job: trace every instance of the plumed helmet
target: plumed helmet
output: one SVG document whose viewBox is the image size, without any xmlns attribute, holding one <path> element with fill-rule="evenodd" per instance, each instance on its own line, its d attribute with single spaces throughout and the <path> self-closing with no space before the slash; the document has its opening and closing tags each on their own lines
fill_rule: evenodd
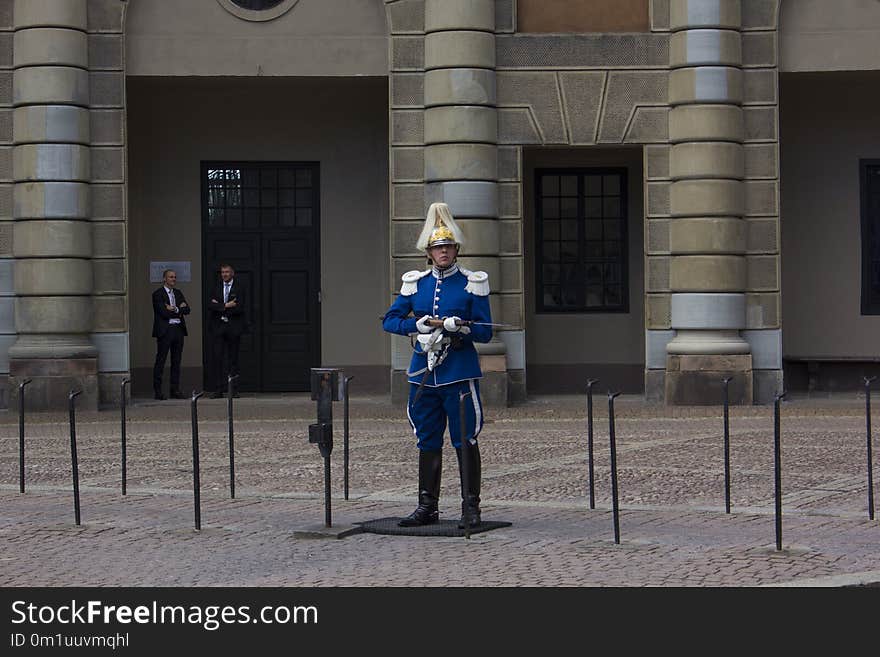
<svg viewBox="0 0 880 657">
<path fill-rule="evenodd" d="M 462 233 L 451 213 L 447 203 L 432 203 L 428 210 L 423 229 L 416 244 L 417 250 L 426 250 L 432 247 L 448 244 L 458 245 L 460 249 L 464 241 Z"/>
</svg>

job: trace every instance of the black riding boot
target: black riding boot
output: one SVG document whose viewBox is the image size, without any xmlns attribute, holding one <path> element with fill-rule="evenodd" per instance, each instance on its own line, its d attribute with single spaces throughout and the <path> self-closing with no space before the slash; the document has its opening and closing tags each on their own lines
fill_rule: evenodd
<svg viewBox="0 0 880 657">
<path fill-rule="evenodd" d="M 432 451 L 425 451 L 419 450 L 418 484 L 419 488 L 417 508 L 408 516 L 400 520 L 398 525 L 404 527 L 419 526 L 438 522 L 439 517 L 438 508 L 442 466 L 442 450 Z"/>
<path fill-rule="evenodd" d="M 465 443 L 468 450 L 468 489 L 465 490 L 461 448 L 456 448 L 461 479 L 462 499 L 462 517 L 458 525 L 460 529 L 464 529 L 466 516 L 470 527 L 478 526 L 481 521 L 480 498 L 481 476 L 481 458 L 478 444 Z"/>
</svg>

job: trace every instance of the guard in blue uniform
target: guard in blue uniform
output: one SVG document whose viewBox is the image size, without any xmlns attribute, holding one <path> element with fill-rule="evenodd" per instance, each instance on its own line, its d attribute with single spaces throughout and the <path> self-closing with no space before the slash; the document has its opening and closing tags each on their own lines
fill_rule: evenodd
<svg viewBox="0 0 880 657">
<path fill-rule="evenodd" d="M 482 375 L 474 342 L 488 343 L 492 336 L 488 275 L 484 272 L 471 272 L 459 266 L 456 260 L 464 239 L 446 203 L 434 203 L 430 207 L 416 248 L 426 251 L 432 268 L 422 271 L 410 271 L 403 275 L 400 294 L 383 318 L 384 331 L 412 337 L 414 351 L 408 373 L 410 391 L 407 411 L 419 448 L 418 505 L 414 512 L 399 522 L 400 526 L 416 526 L 437 522 L 442 460 L 442 443 L 447 424 L 462 475 L 462 449 L 468 449 L 468 491 L 462 478 L 462 528 L 466 518 L 472 527 L 480 523 L 480 498 L 481 460 L 477 439 L 483 424 L 483 414 L 479 391 L 479 380 Z M 460 426 L 459 395 L 463 390 L 472 393 L 466 402 L 465 428 Z M 462 434 L 466 439 L 463 447 Z"/>
</svg>

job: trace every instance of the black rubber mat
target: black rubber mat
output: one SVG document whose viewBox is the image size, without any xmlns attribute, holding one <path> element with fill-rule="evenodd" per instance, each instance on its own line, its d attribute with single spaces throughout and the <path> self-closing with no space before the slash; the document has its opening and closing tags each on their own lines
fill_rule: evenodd
<svg viewBox="0 0 880 657">
<path fill-rule="evenodd" d="M 388 517 L 354 524 L 359 524 L 364 532 L 388 535 L 461 537 L 465 536 L 465 530 L 458 527 L 458 520 L 442 520 L 433 524 L 411 527 L 401 527 L 397 524 L 401 518 L 397 517 Z M 511 526 L 512 522 L 483 520 L 480 524 L 470 528 L 470 534 L 476 534 Z"/>
</svg>

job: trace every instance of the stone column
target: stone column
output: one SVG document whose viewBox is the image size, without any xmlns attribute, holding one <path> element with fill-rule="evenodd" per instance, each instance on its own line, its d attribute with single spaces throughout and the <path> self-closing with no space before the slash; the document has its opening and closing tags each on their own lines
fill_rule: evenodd
<svg viewBox="0 0 880 657">
<path fill-rule="evenodd" d="M 96 410 L 98 399 L 96 351 L 88 337 L 93 325 L 91 294 L 93 288 L 89 190 L 90 171 L 87 0 L 14 0 L 13 97 L 14 258 L 15 322 L 18 339 L 9 351 L 11 392 L 16 396 L 18 382 L 25 377 L 34 380 L 27 390 L 28 407 L 54 411 L 67 407 L 67 393 L 74 387 L 85 390 L 77 405 Z"/>
<path fill-rule="evenodd" d="M 501 274 L 498 210 L 498 140 L 495 73 L 495 0 L 425 0 L 425 68 L 424 105 L 426 203 L 442 201 L 447 203 L 467 236 L 467 244 L 459 261 L 464 268 L 487 271 L 494 293 L 500 288 Z M 496 337 L 487 345 L 477 345 L 484 374 L 481 393 L 486 404 L 507 405 L 507 369 L 504 343 Z M 490 298 L 494 318 L 501 318 L 497 294 L 493 293 Z"/>
<path fill-rule="evenodd" d="M 746 328 L 745 293 L 747 282 L 746 244 L 747 226 L 743 219 L 744 207 L 743 117 L 741 105 L 743 97 L 740 0 L 670 0 L 670 40 L 669 121 L 671 194 L 670 251 L 671 326 L 677 333 L 667 347 L 666 401 L 670 404 L 719 403 L 722 377 L 732 375 L 731 400 L 737 403 L 753 403 L 752 362 L 749 345 L 739 333 Z"/>
<path fill-rule="evenodd" d="M 4 0 L 0 5 L 0 46 L 5 54 L 0 58 L 0 136 L 0 410 L 9 406 L 8 351 L 16 339 L 14 317 L 14 305 L 12 231 L 13 227 L 12 206 L 13 187 L 12 180 L 12 146 L 13 142 L 12 117 L 12 53 L 11 48 L 14 32 L 12 0 Z"/>
</svg>

